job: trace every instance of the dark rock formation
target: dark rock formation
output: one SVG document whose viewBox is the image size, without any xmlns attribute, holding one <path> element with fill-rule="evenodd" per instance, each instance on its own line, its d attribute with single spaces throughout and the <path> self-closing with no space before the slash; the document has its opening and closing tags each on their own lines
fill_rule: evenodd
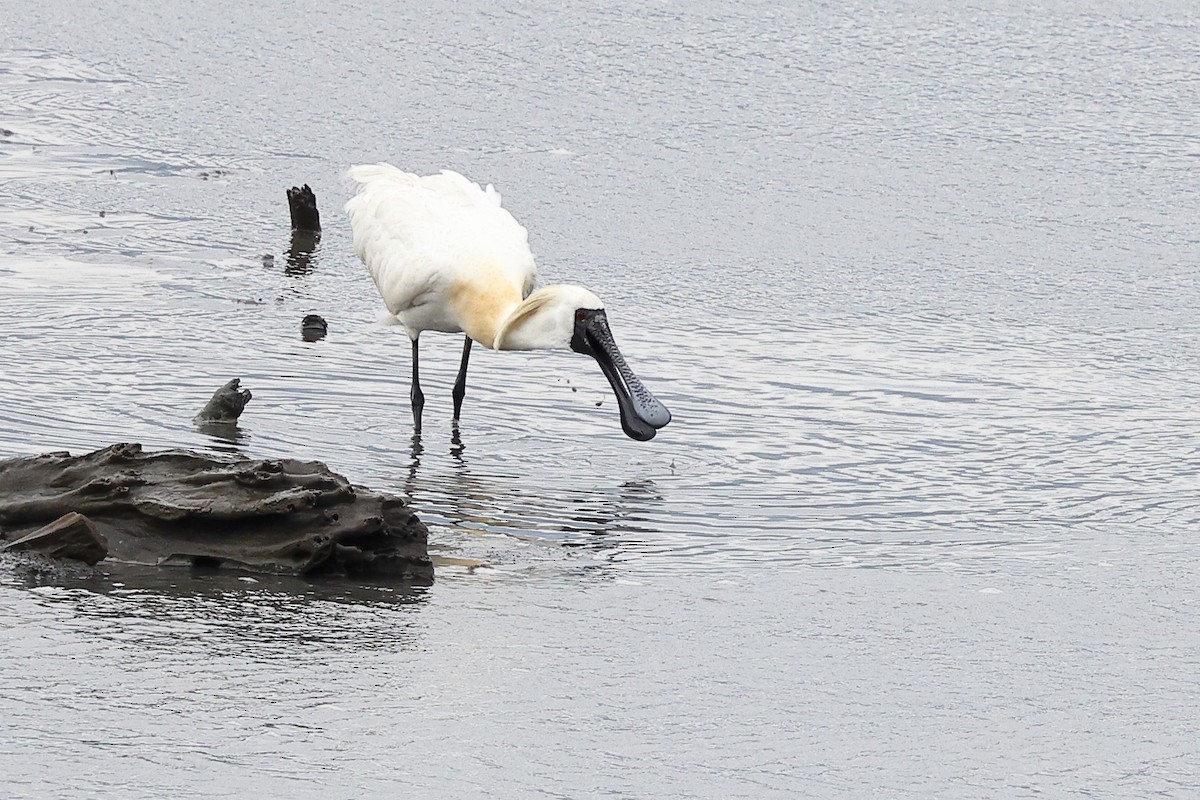
<svg viewBox="0 0 1200 800">
<path fill-rule="evenodd" d="M 108 544 L 108 557 L 122 562 L 211 568 L 228 567 L 268 573 L 303 575 L 326 574 L 360 575 L 430 582 L 434 572 L 427 551 L 427 529 L 401 499 L 355 487 L 321 463 L 292 460 L 222 459 L 179 449 L 146 454 L 138 444 L 119 444 L 78 457 L 62 452 L 0 461 L 0 541 L 14 542 L 71 512 L 85 515 Z"/>
<path fill-rule="evenodd" d="M 0 544 L 0 552 L 14 552 L 35 553 L 56 559 L 71 559 L 93 565 L 107 557 L 108 544 L 93 522 L 81 514 L 70 512 L 50 523 L 14 541 Z"/>
<path fill-rule="evenodd" d="M 236 378 L 231 380 L 215 392 L 210 400 L 202 410 L 194 419 L 194 423 L 234 423 L 239 418 L 245 407 L 252 398 L 252 393 L 248 390 L 239 390 L 240 384 L 240 379 Z"/>
</svg>

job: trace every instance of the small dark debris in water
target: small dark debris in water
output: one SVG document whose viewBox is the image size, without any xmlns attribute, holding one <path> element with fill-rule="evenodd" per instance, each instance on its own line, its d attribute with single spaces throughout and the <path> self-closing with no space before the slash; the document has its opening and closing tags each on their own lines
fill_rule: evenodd
<svg viewBox="0 0 1200 800">
<path fill-rule="evenodd" d="M 301 324 L 301 331 L 303 340 L 307 342 L 314 342 L 324 338 L 327 334 L 328 328 L 327 322 L 320 316 L 315 314 L 309 314 L 304 317 Z"/>
<path fill-rule="evenodd" d="M 250 390 L 239 390 L 240 378 L 234 378 L 217 390 L 204 408 L 193 420 L 197 423 L 215 422 L 222 423 L 235 423 L 242 413 L 245 407 L 252 398 Z"/>
<path fill-rule="evenodd" d="M 213 179 L 224 177 L 229 174 L 228 170 L 216 169 L 206 171 L 199 173 L 199 177 L 204 180 Z"/>
<path fill-rule="evenodd" d="M 4 128 L 0 128 L 0 136 L 7 137 L 12 137 L 16 133 L 12 130 Z"/>
<path fill-rule="evenodd" d="M 83 234 L 87 234 L 89 233 L 88 229 L 81 229 L 81 233 Z"/>
<path fill-rule="evenodd" d="M 577 388 L 576 387 L 572 387 L 571 390 L 573 392 L 577 392 Z"/>
<path fill-rule="evenodd" d="M 320 232 L 321 228 L 315 195 L 307 183 L 300 187 L 292 187 L 286 191 L 293 230 Z"/>
<path fill-rule="evenodd" d="M 261 256 L 262 264 L 267 267 L 270 267 L 274 265 L 274 254 L 265 254 Z"/>
<path fill-rule="evenodd" d="M 601 407 L 602 405 L 602 401 L 598 401 L 594 403 L 596 407 Z"/>
<path fill-rule="evenodd" d="M 104 218 L 106 217 L 106 211 L 101 209 L 98 213 L 99 217 Z"/>
<path fill-rule="evenodd" d="M 115 178 L 116 172 L 114 169 L 110 169 L 109 172 L 110 176 L 114 176 Z"/>
</svg>

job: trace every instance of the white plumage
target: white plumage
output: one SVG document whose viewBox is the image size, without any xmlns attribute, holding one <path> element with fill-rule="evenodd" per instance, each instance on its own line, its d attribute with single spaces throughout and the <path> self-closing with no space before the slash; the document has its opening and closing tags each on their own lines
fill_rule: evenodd
<svg viewBox="0 0 1200 800">
<path fill-rule="evenodd" d="M 348 176 L 358 184 L 358 193 L 345 205 L 354 231 L 354 249 L 371 274 L 388 310 L 399 318 L 414 339 L 422 330 L 461 332 L 474 321 L 454 318 L 454 294 L 471 285 L 483 269 L 488 270 L 491 291 L 499 293 L 509 286 L 518 293 L 518 303 L 531 293 L 538 278 L 526 231 L 501 204 L 500 194 L 490 185 L 485 189 L 456 172 L 445 170 L 435 175 L 419 176 L 386 164 L 354 166 Z M 494 342 L 477 338 L 479 342 L 490 348 Z M 498 295 L 511 300 L 511 294 Z"/>
<path fill-rule="evenodd" d="M 526 231 L 501 204 L 501 196 L 490 184 L 485 188 L 448 169 L 435 175 L 419 176 L 384 163 L 352 167 L 348 173 L 357 190 L 345 207 L 351 222 L 355 251 L 368 269 L 388 310 L 405 326 L 412 340 L 413 366 L 412 401 L 415 423 L 419 431 L 423 400 L 418 377 L 418 338 L 423 331 L 462 332 L 467 336 L 454 393 L 455 421 L 459 416 L 472 341 L 494 349 L 571 349 L 596 357 L 618 396 L 624 430 L 633 438 L 649 439 L 671 416 L 630 371 L 613 342 L 601 300 L 583 287 L 558 285 L 535 290 L 538 278 Z"/>
</svg>

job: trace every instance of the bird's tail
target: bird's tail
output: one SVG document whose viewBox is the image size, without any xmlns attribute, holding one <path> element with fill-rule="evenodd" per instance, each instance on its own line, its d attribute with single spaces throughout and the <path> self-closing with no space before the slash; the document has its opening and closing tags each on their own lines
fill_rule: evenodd
<svg viewBox="0 0 1200 800">
<path fill-rule="evenodd" d="M 418 176 L 404 171 L 388 163 L 377 163 L 352 166 L 346 173 L 347 177 L 356 185 L 356 189 L 361 189 L 364 185 L 382 182 L 394 183 L 402 185 L 414 185 L 418 180 Z"/>
</svg>

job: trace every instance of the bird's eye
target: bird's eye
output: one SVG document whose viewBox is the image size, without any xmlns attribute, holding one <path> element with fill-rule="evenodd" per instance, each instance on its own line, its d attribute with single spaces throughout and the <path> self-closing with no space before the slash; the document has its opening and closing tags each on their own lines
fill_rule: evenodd
<svg viewBox="0 0 1200 800">
<path fill-rule="evenodd" d="M 587 318 L 587 313 L 581 309 L 576 311 L 575 318 L 577 322 L 584 322 Z"/>
</svg>

